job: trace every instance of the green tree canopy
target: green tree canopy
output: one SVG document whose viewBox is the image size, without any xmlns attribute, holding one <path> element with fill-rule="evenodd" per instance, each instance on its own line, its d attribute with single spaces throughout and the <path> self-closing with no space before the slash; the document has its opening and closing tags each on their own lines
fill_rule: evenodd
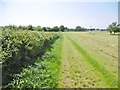
<svg viewBox="0 0 120 90">
<path fill-rule="evenodd" d="M 52 29 L 52 31 L 58 32 L 59 31 L 59 27 L 58 26 L 54 26 Z"/>
<path fill-rule="evenodd" d="M 60 31 L 64 32 L 65 28 L 64 25 L 62 25 L 59 27 Z"/>
<path fill-rule="evenodd" d="M 114 33 L 114 34 L 118 32 L 120 32 L 120 24 L 117 24 L 117 22 L 114 22 L 108 26 L 107 30 L 112 34 L 113 31 Z"/>
<path fill-rule="evenodd" d="M 81 26 L 77 26 L 75 29 L 75 31 L 81 31 Z"/>
</svg>

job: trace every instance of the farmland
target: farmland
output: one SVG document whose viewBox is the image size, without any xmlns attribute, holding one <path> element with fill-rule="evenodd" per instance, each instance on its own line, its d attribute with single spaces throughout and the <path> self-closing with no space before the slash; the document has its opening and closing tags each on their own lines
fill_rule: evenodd
<svg viewBox="0 0 120 90">
<path fill-rule="evenodd" d="M 91 32 L 93 33 L 85 32 L 69 32 L 43 33 L 36 31 L 16 31 L 16 33 L 11 33 L 9 34 L 5 32 L 3 33 L 4 39 L 8 39 L 9 40 L 4 41 L 4 46 L 5 46 L 10 42 L 8 46 L 3 49 L 7 50 L 5 52 L 12 55 L 15 52 L 18 52 L 13 56 L 8 58 L 9 54 L 8 56 L 4 56 L 5 63 L 11 70 L 8 72 L 12 71 L 12 72 L 20 67 L 23 67 L 20 71 L 13 75 L 14 79 L 7 85 L 4 87 L 17 88 L 117 88 L 118 86 L 118 36 L 116 35 L 110 35 L 109 32 Z M 17 48 L 17 51 L 15 51 L 16 49 L 11 50 L 10 46 L 13 47 L 13 46 Z M 12 67 L 9 65 L 15 65 L 16 68 Z M 26 49 L 21 53 L 20 51 L 24 49 L 22 48 Z M 6 70 L 5 75 L 7 75 L 7 71 Z M 7 55 L 4 52 L 3 55 Z M 8 36 L 12 36 L 8 38 L 10 39 L 7 38 Z M 24 45 L 27 47 L 22 46 L 20 45 Z M 25 55 L 23 56 L 21 58 L 21 55 Z M 13 39 L 13 42 L 10 41 Z M 41 37 L 38 35 L 42 35 Z M 9 49 L 9 53 L 7 52 Z M 13 62 L 12 60 L 14 60 L 14 64 Z M 24 42 L 21 41 L 24 40 Z M 41 44 L 38 43 L 41 42 Z"/>
<path fill-rule="evenodd" d="M 120 2 L 116 1 L 114 2 L 102 1 L 98 2 L 90 1 L 74 1 L 70 0 L 65 1 L 59 0 L 57 2 L 53 0 L 43 0 L 1 0 L 0 3 L 0 53 L 0 89 L 11 90 L 27 90 L 25 89 L 32 90 L 42 89 L 44 90 L 51 89 L 49 90 L 64 89 L 86 89 L 97 90 L 104 89 L 111 90 L 116 89 L 120 90 L 120 59 L 120 39 L 120 12 Z"/>
<path fill-rule="evenodd" d="M 75 32 L 70 32 L 68 33 L 64 33 L 63 49 L 62 67 L 61 72 L 60 87 L 64 87 L 69 88 L 69 87 L 76 88 L 92 87 L 97 88 L 102 88 L 117 87 L 118 73 L 118 52 L 117 54 L 118 46 L 118 37 L 109 35 L 107 32 L 94 32 L 91 34 L 87 32 L 79 32 L 81 33 Z"/>
</svg>

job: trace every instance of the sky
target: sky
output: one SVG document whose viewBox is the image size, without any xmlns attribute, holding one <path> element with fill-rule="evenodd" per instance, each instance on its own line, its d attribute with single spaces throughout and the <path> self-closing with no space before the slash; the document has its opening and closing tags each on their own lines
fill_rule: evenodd
<svg viewBox="0 0 120 90">
<path fill-rule="evenodd" d="M 108 0 L 107 0 L 103 2 L 101 1 L 97 2 L 93 0 L 92 0 L 88 2 L 87 0 L 83 1 L 74 0 L 74 1 L 65 0 L 63 1 L 53 1 L 55 0 L 49 1 L 45 0 L 40 1 L 36 0 L 1 0 L 0 3 L 0 26 L 5 25 L 13 24 L 16 25 L 31 25 L 35 26 L 39 25 L 43 27 L 46 26 L 50 27 L 63 25 L 70 28 L 74 28 L 77 26 L 79 26 L 87 28 L 107 28 L 109 24 L 110 24 L 113 22 L 117 22 L 118 20 L 118 0 L 109 0 L 109 3 Z"/>
</svg>

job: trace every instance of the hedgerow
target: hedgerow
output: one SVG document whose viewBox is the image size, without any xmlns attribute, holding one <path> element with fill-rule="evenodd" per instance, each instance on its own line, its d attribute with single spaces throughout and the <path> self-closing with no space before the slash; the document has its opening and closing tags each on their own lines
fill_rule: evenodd
<svg viewBox="0 0 120 90">
<path fill-rule="evenodd" d="M 41 88 L 56 88 L 58 84 L 59 67 L 61 63 L 60 61 L 61 57 L 59 56 L 61 52 L 61 40 L 59 39 L 53 44 L 52 44 L 50 49 L 48 49 L 42 57 L 41 59 L 37 59 L 35 62 L 35 64 L 27 67 L 28 68 L 23 68 L 22 72 L 19 73 L 21 74 L 15 74 L 14 76 L 14 80 L 5 87 L 7 88 L 11 88 L 15 90 L 16 89 L 20 89 L 24 90 L 29 89 L 37 89 L 39 90 Z"/>
<path fill-rule="evenodd" d="M 49 33 L 34 31 L 29 31 L 25 30 L 17 31 L 6 30 L 2 31 L 1 41 L 2 49 L 1 56 L 0 54 L 2 65 L 2 71 L 3 69 L 2 77 L 3 75 L 2 79 L 3 85 L 4 85 L 8 84 L 12 79 L 13 81 L 13 76 L 21 71 L 23 67 L 26 67 L 33 64 L 34 63 L 36 59 L 40 58 L 45 52 L 47 48 L 49 48 L 52 43 L 58 38 L 60 37 L 60 34 L 58 33 Z"/>
</svg>

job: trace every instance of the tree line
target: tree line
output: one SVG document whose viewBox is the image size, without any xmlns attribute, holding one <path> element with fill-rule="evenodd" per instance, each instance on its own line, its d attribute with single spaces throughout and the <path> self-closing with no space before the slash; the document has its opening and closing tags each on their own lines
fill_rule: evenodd
<svg viewBox="0 0 120 90">
<path fill-rule="evenodd" d="M 60 32 L 73 31 L 89 31 L 89 29 L 79 26 L 76 26 L 76 28 L 70 28 L 63 26 L 65 25 L 51 27 L 41 27 L 40 25 L 36 26 L 30 25 L 26 26 L 18 25 L 20 26 L 12 25 L 8 25 L 6 26 L 0 26 L 0 28 L 4 29 L 3 30 L 7 29 L 14 30 L 25 30 L 38 31 L 52 32 L 57 32 L 62 31 Z M 91 29 L 91 31 L 96 29 L 93 29 L 95 28 Z"/>
<path fill-rule="evenodd" d="M 116 23 L 118 22 L 114 22 L 108 26 L 107 29 L 98 29 L 92 28 L 90 29 L 79 26 L 77 26 L 74 28 L 70 28 L 63 26 L 65 25 L 50 27 L 41 27 L 40 25 L 36 26 L 31 25 L 25 26 L 20 25 L 18 26 L 14 25 L 0 26 L 1 29 L 2 27 L 2 30 L 8 29 L 13 30 L 25 30 L 38 31 L 53 32 L 57 32 L 62 31 L 60 32 L 73 31 L 95 31 L 93 30 L 102 31 L 109 31 L 111 35 L 112 34 L 115 34 L 119 32 L 120 32 L 120 24 Z"/>
</svg>

